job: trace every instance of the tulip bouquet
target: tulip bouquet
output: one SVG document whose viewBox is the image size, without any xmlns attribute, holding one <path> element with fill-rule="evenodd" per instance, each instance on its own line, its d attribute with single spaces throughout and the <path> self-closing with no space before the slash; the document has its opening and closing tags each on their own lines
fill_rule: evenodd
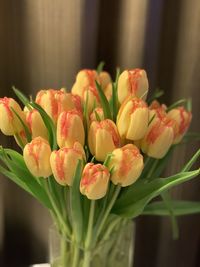
<svg viewBox="0 0 200 267">
<path fill-rule="evenodd" d="M 172 187 L 190 180 L 199 175 L 199 169 L 191 170 L 193 164 L 200 155 L 200 149 L 179 172 L 169 177 L 162 178 L 162 173 L 173 150 L 180 144 L 189 140 L 186 133 L 191 121 L 191 104 L 189 100 L 181 100 L 168 107 L 157 100 L 163 92 L 157 91 L 147 102 L 148 82 L 146 72 L 141 69 L 126 70 L 121 73 L 118 69 L 114 83 L 109 74 L 103 70 L 101 63 L 96 70 L 82 70 L 78 73 L 70 94 L 63 88 L 59 90 L 50 89 L 38 91 L 35 100 L 26 98 L 18 89 L 13 88 L 15 93 L 24 106 L 23 110 L 14 99 L 5 97 L 0 99 L 0 129 L 6 135 L 12 135 L 21 149 L 22 154 L 9 148 L 0 147 L 0 172 L 12 180 L 42 203 L 50 212 L 63 241 L 61 256 L 55 266 L 87 267 L 92 266 L 128 266 L 127 261 L 122 262 L 116 257 L 115 248 L 122 229 L 129 229 L 128 224 L 130 220 L 142 214 L 169 215 L 176 230 L 176 216 L 191 213 L 200 212 L 200 203 L 172 200 L 168 191 Z M 106 261 L 100 264 L 96 257 L 98 249 Z M 104 243 L 112 239 L 113 233 L 117 233 L 112 243 Z M 152 201 L 156 196 L 160 196 L 160 200 Z"/>
</svg>

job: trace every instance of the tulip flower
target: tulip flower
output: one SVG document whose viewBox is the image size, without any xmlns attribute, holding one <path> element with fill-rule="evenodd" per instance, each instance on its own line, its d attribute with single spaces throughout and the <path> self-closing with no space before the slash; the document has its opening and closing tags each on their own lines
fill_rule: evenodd
<svg viewBox="0 0 200 267">
<path fill-rule="evenodd" d="M 36 137 L 40 136 L 45 139 L 48 140 L 48 132 L 46 127 L 40 114 L 36 109 L 33 109 L 26 112 L 26 121 L 29 128 L 32 134 L 32 138 L 34 139 Z"/>
<path fill-rule="evenodd" d="M 84 88 L 83 91 L 83 99 L 84 103 L 87 103 L 87 112 L 90 114 L 93 110 L 96 107 L 100 105 L 100 102 L 98 92 L 96 88 L 97 87 L 91 86 Z"/>
<path fill-rule="evenodd" d="M 112 153 L 111 158 L 108 164 L 109 169 L 112 169 L 111 180 L 115 185 L 119 184 L 123 187 L 128 186 L 134 183 L 139 177 L 143 169 L 144 164 L 143 161 L 143 157 L 140 152 L 138 148 L 134 145 L 132 144 L 128 144 L 120 148 L 115 149 Z"/>
<path fill-rule="evenodd" d="M 110 101 L 110 100 L 112 96 L 112 85 L 113 87 L 112 83 L 109 83 L 104 89 L 104 93 L 108 101 Z"/>
<path fill-rule="evenodd" d="M 104 113 L 102 108 L 98 107 L 99 108 L 95 108 L 92 113 L 91 112 L 89 119 L 90 117 L 90 122 L 97 121 L 99 121 L 98 119 L 99 117 L 100 121 L 105 120 L 104 119 Z"/>
<path fill-rule="evenodd" d="M 81 144 L 77 142 L 75 142 L 73 146 L 70 148 L 63 147 L 57 151 L 53 151 L 51 154 L 50 158 L 50 162 L 53 174 L 57 182 L 62 185 L 71 185 L 73 181 L 73 179 L 79 159 L 81 160 L 85 160 L 85 153 Z"/>
<path fill-rule="evenodd" d="M 78 95 L 81 97 L 83 97 L 83 90 L 88 87 L 90 86 L 95 87 L 95 80 L 99 81 L 98 80 L 98 75 L 96 71 L 94 70 L 93 70 L 86 69 L 82 70 L 77 74 L 75 83 L 74 84 L 71 91 L 73 94 Z"/>
<path fill-rule="evenodd" d="M 77 141 L 83 145 L 84 145 L 85 137 L 84 127 L 80 113 L 76 110 L 72 110 L 70 111 L 65 111 L 60 114 L 58 118 L 57 127 L 57 143 L 60 148 L 65 147 L 72 147 L 75 142 Z"/>
<path fill-rule="evenodd" d="M 146 103 L 142 100 L 138 98 L 132 98 L 132 99 L 125 101 L 122 105 L 118 113 L 117 120 L 117 126 L 120 136 L 124 139 L 128 139 L 133 141 L 138 140 L 143 138 L 147 130 L 148 124 L 149 115 L 149 111 Z"/>
<path fill-rule="evenodd" d="M 34 176 L 39 177 L 47 177 L 51 175 L 52 173 L 51 169 L 50 162 L 51 149 L 49 144 L 46 140 L 41 137 L 36 137 L 29 143 L 25 145 L 23 153 L 24 160 L 29 170 Z"/>
<path fill-rule="evenodd" d="M 23 126 L 19 119 L 13 111 L 14 109 L 15 111 L 24 122 L 25 118 L 25 115 L 22 110 L 18 103 L 13 99 L 11 98 L 3 97 L 5 98 L 0 98 L 0 130 L 6 135 L 15 135 L 15 134 L 20 132 L 23 130 Z"/>
<path fill-rule="evenodd" d="M 64 92 L 63 90 L 58 90 L 51 89 L 47 90 L 43 90 L 39 91 L 36 97 L 36 103 L 40 105 L 52 119 L 56 124 L 59 114 L 63 111 L 67 111 L 72 109 L 76 109 L 80 111 L 81 111 L 81 99 L 77 96 L 75 96 L 69 93 Z"/>
<path fill-rule="evenodd" d="M 99 77 L 100 84 L 103 90 L 104 92 L 104 90 L 107 86 L 108 84 L 112 82 L 112 80 L 108 72 L 104 71 L 100 72 L 98 77 Z"/>
<path fill-rule="evenodd" d="M 120 104 L 128 97 L 130 96 L 130 95 L 139 97 L 140 98 L 146 99 L 146 97 L 149 85 L 148 86 L 148 81 L 147 76 L 145 70 L 141 69 L 134 69 L 132 70 L 126 70 L 120 74 L 118 81 L 118 97 Z"/>
<path fill-rule="evenodd" d="M 191 112 L 189 112 L 183 107 L 179 107 L 171 110 L 167 113 L 167 117 L 170 119 L 172 119 L 175 121 L 175 125 L 174 129 L 175 131 L 175 135 L 173 143 L 175 144 L 179 143 L 182 139 L 185 133 L 189 127 L 192 117 L 192 116 Z"/>
<path fill-rule="evenodd" d="M 80 192 L 84 195 L 86 195 L 88 199 L 95 200 L 102 198 L 105 196 L 108 188 L 110 174 L 108 169 L 104 165 L 91 163 L 88 163 L 84 168 L 81 181 L 80 184 Z"/>
<path fill-rule="evenodd" d="M 94 155 L 96 159 L 100 161 L 104 161 L 108 153 L 112 152 L 115 148 L 119 147 L 120 143 L 120 136 L 119 136 L 117 128 L 113 121 L 107 119 L 100 122 L 94 121 L 91 123 L 88 136 L 88 141 L 90 152 Z"/>
<path fill-rule="evenodd" d="M 148 155 L 148 156 L 159 159 L 165 156 L 173 142 L 174 138 L 174 121 L 168 118 L 167 118 L 165 114 L 164 116 L 160 110 L 155 110 L 153 115 L 154 117 L 152 121 L 150 123 L 147 130 L 146 134 L 140 143 L 142 151 Z M 150 115 L 150 118 L 152 118 L 152 115 Z"/>
</svg>

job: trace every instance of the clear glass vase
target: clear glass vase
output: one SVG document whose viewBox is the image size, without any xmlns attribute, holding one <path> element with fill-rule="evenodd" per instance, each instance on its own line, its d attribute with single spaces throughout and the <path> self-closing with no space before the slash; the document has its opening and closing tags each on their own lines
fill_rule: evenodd
<svg viewBox="0 0 200 267">
<path fill-rule="evenodd" d="M 134 222 L 130 221 L 126 221 L 125 223 L 121 224 L 110 233 L 106 238 L 103 236 L 98 242 L 91 250 L 85 250 L 81 247 L 77 246 L 73 241 L 67 240 L 62 236 L 58 232 L 54 226 L 50 230 L 50 261 L 51 267 L 133 267 L 133 257 L 134 247 L 135 231 Z"/>
</svg>

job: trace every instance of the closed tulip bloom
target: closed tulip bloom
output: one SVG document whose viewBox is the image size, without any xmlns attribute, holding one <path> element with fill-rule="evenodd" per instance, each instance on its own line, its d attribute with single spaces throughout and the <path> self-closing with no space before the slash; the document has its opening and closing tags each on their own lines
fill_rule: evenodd
<svg viewBox="0 0 200 267">
<path fill-rule="evenodd" d="M 58 90 L 51 89 L 47 90 L 43 90 L 39 91 L 36 97 L 36 103 L 40 105 L 52 119 L 56 124 L 59 114 L 63 111 L 67 111 L 75 108 L 79 110 L 80 112 L 81 106 L 81 99 L 77 96 L 73 96 L 72 94 L 64 92 L 64 90 Z"/>
<path fill-rule="evenodd" d="M 110 83 L 105 87 L 104 92 L 104 93 L 108 101 L 110 101 L 112 96 L 112 83 Z"/>
<path fill-rule="evenodd" d="M 108 84 L 112 82 L 112 80 L 109 73 L 105 71 L 103 71 L 99 73 L 99 81 L 101 86 L 103 90 L 107 87 Z"/>
<path fill-rule="evenodd" d="M 68 185 L 70 186 L 72 184 L 74 175 L 75 173 L 78 162 L 78 160 L 85 160 L 85 154 L 82 145 L 77 142 L 70 148 L 63 147 L 57 151 L 53 151 L 51 154 L 50 158 L 50 162 L 53 174 L 57 182 L 63 186 Z"/>
<path fill-rule="evenodd" d="M 33 140 L 36 137 L 40 136 L 45 139 L 48 140 L 48 133 L 47 129 L 39 112 L 35 109 L 34 109 L 26 112 L 26 121 L 29 128 L 31 132 Z"/>
<path fill-rule="evenodd" d="M 97 108 L 95 108 L 92 113 L 91 112 L 89 119 L 90 117 L 90 122 L 92 123 L 94 121 L 99 121 L 100 118 L 100 121 L 104 120 L 104 113 L 102 108 L 100 107 Z"/>
<path fill-rule="evenodd" d="M 83 100 L 86 104 L 87 101 L 87 110 L 89 114 L 93 111 L 94 108 L 100 105 L 100 102 L 98 92 L 96 88 L 97 87 L 88 86 L 90 87 L 85 88 L 83 91 Z"/>
<path fill-rule="evenodd" d="M 95 87 L 95 80 L 99 81 L 98 80 L 98 75 L 96 71 L 94 70 L 86 69 L 79 71 L 76 77 L 76 80 L 71 90 L 73 94 L 78 95 L 81 97 L 83 96 L 83 90 L 88 87 L 91 86 Z"/>
<path fill-rule="evenodd" d="M 147 154 L 148 156 L 159 159 L 165 156 L 173 142 L 174 138 L 174 121 L 170 119 L 165 116 L 157 116 L 155 112 L 155 117 L 148 127 L 147 133 L 141 141 L 140 145 L 143 152 Z M 151 118 L 153 117 L 150 114 Z"/>
<path fill-rule="evenodd" d="M 175 125 L 174 129 L 175 131 L 175 135 L 173 143 L 175 144 L 179 143 L 182 139 L 188 128 L 189 128 L 192 117 L 192 116 L 191 112 L 189 112 L 183 107 L 179 107 L 171 110 L 167 113 L 167 117 L 174 120 L 175 121 Z"/>
<path fill-rule="evenodd" d="M 41 137 L 36 137 L 29 143 L 25 145 L 23 153 L 24 160 L 29 170 L 34 176 L 39 177 L 47 177 L 51 175 L 52 173 L 51 169 L 50 162 L 51 149 L 49 144 L 46 140 Z"/>
<path fill-rule="evenodd" d="M 24 122 L 25 118 L 25 115 L 22 110 L 18 103 L 12 98 L 3 97 L 5 98 L 0 98 L 0 130 L 6 135 L 14 135 L 17 133 L 18 133 L 23 130 L 23 126 L 19 119 L 15 114 L 13 111 L 14 110 L 20 117 Z"/>
<path fill-rule="evenodd" d="M 65 111 L 60 114 L 58 118 L 57 127 L 57 143 L 60 148 L 65 147 L 72 147 L 75 142 L 77 141 L 82 145 L 84 145 L 85 135 L 84 128 L 82 120 L 81 115 L 77 110 L 73 110 L 69 111 Z"/>
<path fill-rule="evenodd" d="M 100 164 L 88 163 L 84 168 L 81 181 L 80 184 L 80 192 L 88 198 L 88 199 L 95 200 L 103 198 L 106 194 L 108 187 L 109 179 L 110 175 L 109 171 L 105 166 Z"/>
<path fill-rule="evenodd" d="M 97 160 L 102 161 L 104 161 L 108 153 L 112 152 L 115 148 L 119 147 L 120 143 L 120 136 L 119 136 L 117 128 L 113 121 L 107 119 L 100 122 L 94 121 L 91 123 L 88 136 L 88 141 L 90 152 L 95 156 Z"/>
<path fill-rule="evenodd" d="M 131 144 L 128 144 L 120 148 L 115 149 L 112 153 L 111 159 L 110 160 L 108 164 L 109 169 L 112 169 L 111 180 L 115 185 L 119 184 L 123 187 L 128 186 L 134 183 L 139 177 L 140 176 L 144 166 L 143 160 L 143 156 L 141 154 L 139 150 L 135 145 Z"/>
<path fill-rule="evenodd" d="M 149 115 L 149 111 L 147 105 L 142 99 L 136 98 L 132 98 L 132 99 L 125 101 L 122 105 L 118 113 L 117 120 L 117 127 L 120 135 L 122 139 L 128 139 L 134 141 L 138 140 L 143 138 L 147 130 L 148 124 Z"/>
<path fill-rule="evenodd" d="M 126 98 L 130 96 L 130 95 L 139 97 L 140 98 L 146 99 L 147 92 L 149 87 L 147 76 L 145 70 L 137 68 L 138 69 L 126 70 L 120 74 L 118 81 L 118 98 L 120 103 L 122 104 L 122 103 Z"/>
</svg>

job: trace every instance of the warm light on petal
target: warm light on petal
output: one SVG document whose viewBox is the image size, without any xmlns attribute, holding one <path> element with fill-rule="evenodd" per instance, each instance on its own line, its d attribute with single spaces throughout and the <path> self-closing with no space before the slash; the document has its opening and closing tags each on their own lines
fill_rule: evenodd
<svg viewBox="0 0 200 267">
<path fill-rule="evenodd" d="M 24 147 L 23 156 L 24 156 L 24 160 L 28 168 L 33 175 L 37 177 L 47 177 L 51 175 L 52 173 L 51 169 L 50 162 L 51 149 L 49 143 L 44 139 L 40 137 L 36 137 L 29 143 Z"/>
<path fill-rule="evenodd" d="M 122 104 L 125 99 L 130 96 L 130 95 L 139 97 L 140 98 L 146 99 L 147 94 L 149 86 L 147 76 L 145 70 L 136 68 L 138 69 L 126 70 L 124 71 L 120 74 L 118 82 L 118 98 L 120 103 Z"/>
<path fill-rule="evenodd" d="M 110 159 L 108 167 L 112 170 L 111 179 L 111 180 L 115 185 L 119 184 L 124 187 L 133 184 L 139 177 L 143 169 L 144 164 L 143 163 L 143 157 L 140 153 L 139 149 L 134 145 L 132 144 L 128 144 L 121 148 L 115 149 L 112 153 L 111 159 Z"/>
<path fill-rule="evenodd" d="M 88 163 L 85 167 L 83 171 L 82 178 L 80 184 L 80 192 L 84 195 L 86 195 L 88 199 L 94 200 L 102 198 L 105 196 L 108 188 L 109 179 L 110 175 L 109 170 L 104 166 L 100 164 Z"/>
</svg>

